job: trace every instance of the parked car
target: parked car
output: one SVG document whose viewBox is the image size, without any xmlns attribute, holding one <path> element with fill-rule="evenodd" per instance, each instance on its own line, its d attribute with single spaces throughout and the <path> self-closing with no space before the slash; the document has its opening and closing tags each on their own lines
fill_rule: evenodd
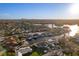
<svg viewBox="0 0 79 59">
<path fill-rule="evenodd" d="M 46 32 L 47 36 L 53 36 L 53 33 L 48 32 L 47 34 Z"/>
<path fill-rule="evenodd" d="M 34 34 L 33 37 L 33 39 L 38 39 L 39 38 L 39 34 Z"/>
<path fill-rule="evenodd" d="M 47 34 L 43 33 L 42 32 L 41 37 L 46 37 L 46 35 Z"/>
<path fill-rule="evenodd" d="M 28 41 L 32 41 L 33 37 L 34 36 L 29 35 L 26 40 Z"/>
</svg>

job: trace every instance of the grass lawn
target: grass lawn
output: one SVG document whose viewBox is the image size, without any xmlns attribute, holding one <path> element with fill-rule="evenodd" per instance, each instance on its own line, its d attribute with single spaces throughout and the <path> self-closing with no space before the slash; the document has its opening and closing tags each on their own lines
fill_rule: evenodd
<svg viewBox="0 0 79 59">
<path fill-rule="evenodd" d="M 38 52 L 34 52 L 30 55 L 33 56 L 40 56 Z"/>
</svg>

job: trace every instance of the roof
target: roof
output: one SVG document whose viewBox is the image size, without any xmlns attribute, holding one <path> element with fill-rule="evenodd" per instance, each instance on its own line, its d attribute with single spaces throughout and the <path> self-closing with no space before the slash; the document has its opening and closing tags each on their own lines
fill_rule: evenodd
<svg viewBox="0 0 79 59">
<path fill-rule="evenodd" d="M 5 38 L 6 37 L 0 37 L 0 41 L 3 41 Z"/>
<path fill-rule="evenodd" d="M 24 47 L 22 48 L 21 48 L 17 51 L 20 52 L 23 54 L 33 51 L 32 50 L 30 47 Z"/>
</svg>

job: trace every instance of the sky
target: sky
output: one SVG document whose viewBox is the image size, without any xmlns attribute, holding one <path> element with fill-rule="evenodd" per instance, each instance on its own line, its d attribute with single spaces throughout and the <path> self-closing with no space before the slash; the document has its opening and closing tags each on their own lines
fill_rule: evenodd
<svg viewBox="0 0 79 59">
<path fill-rule="evenodd" d="M 70 9 L 68 8 L 70 8 L 72 4 L 66 3 L 0 3 L 0 19 L 22 19 L 20 18 L 29 19 L 77 19 L 79 16 L 79 14 L 75 16 L 72 15 L 69 11 Z"/>
</svg>

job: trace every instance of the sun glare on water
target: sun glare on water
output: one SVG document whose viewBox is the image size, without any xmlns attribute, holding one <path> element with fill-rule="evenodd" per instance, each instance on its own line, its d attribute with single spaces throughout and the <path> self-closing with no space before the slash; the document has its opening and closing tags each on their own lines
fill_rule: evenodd
<svg viewBox="0 0 79 59">
<path fill-rule="evenodd" d="M 79 28 L 78 25 L 73 25 L 69 26 L 69 27 L 71 31 L 69 33 L 70 36 L 74 36 L 78 31 Z"/>
<path fill-rule="evenodd" d="M 68 11 L 69 9 L 69 13 L 72 17 L 70 18 L 75 17 L 77 18 L 79 15 L 79 3 L 73 3 L 71 4 L 70 5 Z M 71 30 L 69 34 L 70 36 L 74 36 L 78 31 L 79 28 L 77 24 L 75 25 L 69 25 L 70 30 Z"/>
</svg>

